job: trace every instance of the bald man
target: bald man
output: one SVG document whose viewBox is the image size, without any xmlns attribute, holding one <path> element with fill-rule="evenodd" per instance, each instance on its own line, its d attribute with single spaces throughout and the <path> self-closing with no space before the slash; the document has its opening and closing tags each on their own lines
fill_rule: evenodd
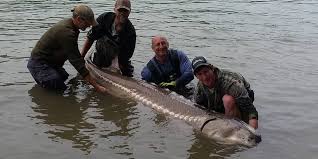
<svg viewBox="0 0 318 159">
<path fill-rule="evenodd" d="M 156 84 L 163 88 L 167 88 L 177 93 L 188 97 L 192 94 L 190 89 L 185 86 L 190 83 L 194 78 L 193 72 L 191 67 L 191 63 L 185 53 L 179 50 L 169 49 L 169 42 L 165 37 L 161 36 L 156 36 L 152 38 L 152 50 L 154 51 L 155 55 L 147 64 L 143 69 L 141 73 L 142 79 L 148 82 L 151 82 Z"/>
</svg>

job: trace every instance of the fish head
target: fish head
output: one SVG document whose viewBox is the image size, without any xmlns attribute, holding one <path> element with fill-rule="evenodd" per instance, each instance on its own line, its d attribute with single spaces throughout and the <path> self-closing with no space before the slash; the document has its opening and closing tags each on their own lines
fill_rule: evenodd
<svg viewBox="0 0 318 159">
<path fill-rule="evenodd" d="M 249 147 L 253 147 L 254 146 L 259 142 L 260 142 L 260 136 L 257 136 L 254 129 L 246 124 L 244 124 L 235 120 L 231 119 L 216 119 L 207 122 L 202 129 L 202 132 L 208 136 L 210 138 L 229 144 L 235 144 L 244 145 Z"/>
<path fill-rule="evenodd" d="M 226 136 L 225 137 L 228 141 L 233 142 L 238 144 L 243 145 L 250 147 L 252 147 L 256 145 L 257 143 L 257 136 L 249 130 L 247 129 L 243 126 L 237 126 L 237 127 L 226 130 L 231 132 Z"/>
</svg>

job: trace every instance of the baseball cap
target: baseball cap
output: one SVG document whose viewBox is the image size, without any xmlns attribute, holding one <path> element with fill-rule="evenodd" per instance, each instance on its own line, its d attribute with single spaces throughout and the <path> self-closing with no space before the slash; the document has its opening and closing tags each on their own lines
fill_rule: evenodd
<svg viewBox="0 0 318 159">
<path fill-rule="evenodd" d="M 196 72 L 198 69 L 199 68 L 202 66 L 211 66 L 211 64 L 207 62 L 207 60 L 202 56 L 197 56 L 199 57 L 195 57 L 192 61 L 192 67 L 194 72 Z"/>
<path fill-rule="evenodd" d="M 128 10 L 130 13 L 131 9 L 131 5 L 130 0 L 116 0 L 115 7 L 116 11 L 117 10 L 122 8 Z"/>
<path fill-rule="evenodd" d="M 97 25 L 97 23 L 94 17 L 94 13 L 91 8 L 86 5 L 82 4 L 80 4 L 76 6 L 70 11 L 72 11 L 74 16 L 74 14 L 78 16 L 79 16 L 88 22 L 93 26 Z"/>
</svg>

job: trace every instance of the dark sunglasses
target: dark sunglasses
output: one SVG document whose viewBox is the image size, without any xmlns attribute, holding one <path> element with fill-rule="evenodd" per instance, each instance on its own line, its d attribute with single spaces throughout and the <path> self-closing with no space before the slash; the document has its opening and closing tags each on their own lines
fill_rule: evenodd
<svg viewBox="0 0 318 159">
<path fill-rule="evenodd" d="M 120 8 L 118 9 L 117 10 L 117 11 L 122 13 L 123 12 L 128 12 L 130 11 L 124 8 Z"/>
</svg>

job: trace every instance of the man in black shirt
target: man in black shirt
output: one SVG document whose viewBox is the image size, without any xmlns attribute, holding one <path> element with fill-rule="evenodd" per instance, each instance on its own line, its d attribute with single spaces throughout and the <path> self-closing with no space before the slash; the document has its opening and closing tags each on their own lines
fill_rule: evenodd
<svg viewBox="0 0 318 159">
<path fill-rule="evenodd" d="M 92 27 L 92 29 L 88 32 L 86 41 L 85 42 L 81 53 L 84 57 L 88 51 L 91 47 L 94 41 L 96 40 L 96 51 L 92 55 L 92 59 L 93 63 L 99 67 L 109 67 L 114 59 L 118 56 L 118 62 L 122 75 L 132 77 L 133 72 L 134 68 L 131 64 L 130 58 L 132 57 L 135 48 L 136 38 L 136 33 L 134 27 L 128 18 L 131 11 L 131 5 L 130 0 L 116 0 L 114 12 L 107 12 L 100 15 L 97 19 L 98 25 Z"/>
</svg>

